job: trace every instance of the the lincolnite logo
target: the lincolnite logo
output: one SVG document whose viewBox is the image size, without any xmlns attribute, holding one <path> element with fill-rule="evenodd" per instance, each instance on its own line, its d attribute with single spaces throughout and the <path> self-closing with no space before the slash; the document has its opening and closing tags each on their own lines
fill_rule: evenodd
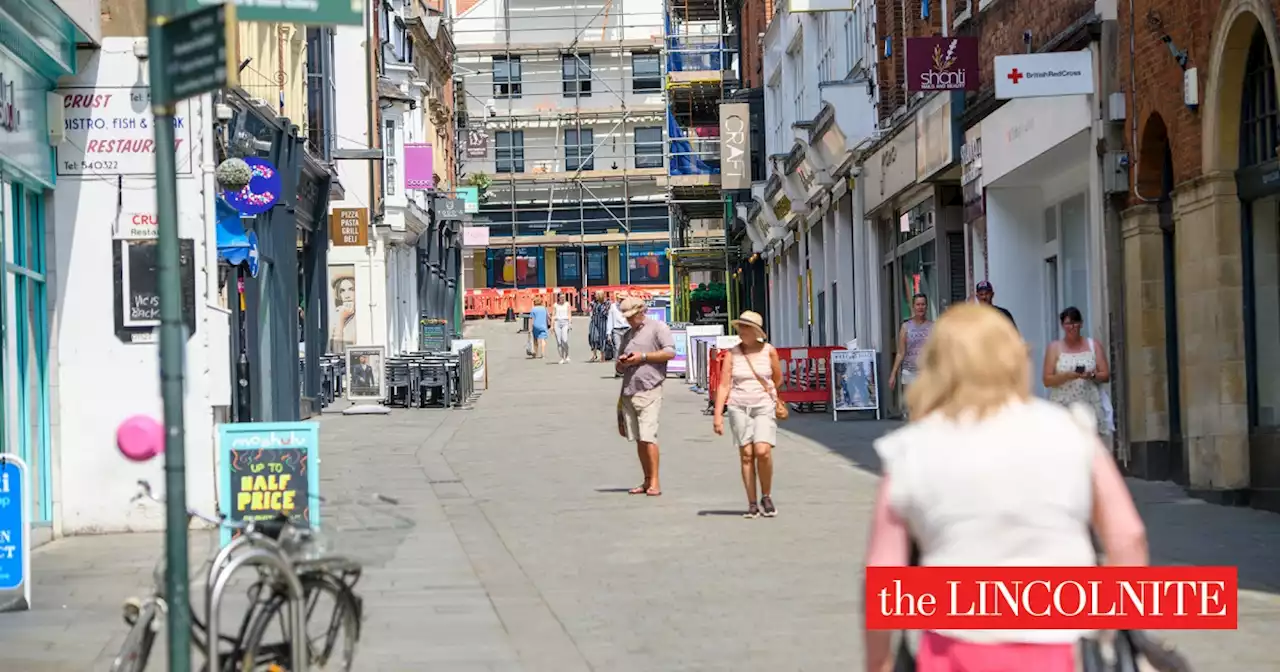
<svg viewBox="0 0 1280 672">
<path fill-rule="evenodd" d="M 10 132 L 18 131 L 20 119 L 20 113 L 17 105 L 14 82 L 8 79 L 0 73 L 0 127 Z"/>
</svg>

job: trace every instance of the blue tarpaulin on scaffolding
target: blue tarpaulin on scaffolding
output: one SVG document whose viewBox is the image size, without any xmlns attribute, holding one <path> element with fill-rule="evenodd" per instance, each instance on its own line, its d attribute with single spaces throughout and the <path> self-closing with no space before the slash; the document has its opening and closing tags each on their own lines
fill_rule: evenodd
<svg viewBox="0 0 1280 672">
<path fill-rule="evenodd" d="M 690 36 L 682 41 L 675 32 L 670 14 L 664 17 L 665 30 L 668 50 L 667 68 L 669 72 L 701 71 L 706 70 L 723 70 L 722 59 L 724 41 L 723 38 L 712 39 L 712 36 Z"/>
<path fill-rule="evenodd" d="M 234 266 L 249 262 L 252 258 L 256 258 L 256 238 L 246 233 L 243 226 L 240 213 L 218 196 L 216 200 L 216 240 L 219 257 Z"/>
<path fill-rule="evenodd" d="M 698 175 L 715 174 L 719 172 L 717 168 L 708 164 L 701 158 L 693 154 L 692 144 L 686 139 L 686 134 L 676 121 L 672 112 L 668 109 L 667 116 L 668 134 L 671 145 L 671 162 L 669 175 Z"/>
</svg>

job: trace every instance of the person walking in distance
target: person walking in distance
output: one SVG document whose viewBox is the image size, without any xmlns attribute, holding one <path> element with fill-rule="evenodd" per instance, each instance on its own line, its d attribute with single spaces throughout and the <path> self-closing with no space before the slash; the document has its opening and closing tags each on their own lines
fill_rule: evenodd
<svg viewBox="0 0 1280 672">
<path fill-rule="evenodd" d="M 741 339 L 740 344 L 729 350 L 723 360 L 714 406 L 714 432 L 719 435 L 724 434 L 724 415 L 728 416 L 733 440 L 740 453 L 742 479 L 747 495 L 749 510 L 743 515 L 747 518 L 772 517 L 778 512 L 771 498 L 773 470 L 772 450 L 776 443 L 777 425 L 777 390 L 782 380 L 781 364 L 776 349 L 766 342 L 763 318 L 755 311 L 746 311 L 733 323 Z M 757 501 L 757 480 L 760 497 Z"/>
<path fill-rule="evenodd" d="M 590 319 L 588 331 L 589 335 L 589 346 L 592 351 L 591 362 L 599 362 L 605 359 L 606 343 L 609 339 L 608 328 L 608 321 L 610 304 L 604 300 L 603 292 L 597 291 L 594 295 L 589 311 Z"/>
<path fill-rule="evenodd" d="M 927 318 L 928 301 L 927 296 L 918 292 L 912 298 L 912 316 L 900 326 L 898 335 L 897 352 L 889 377 L 889 389 L 894 389 L 900 380 L 905 391 L 914 380 L 918 373 L 917 363 L 919 355 L 933 328 L 933 322 Z"/>
<path fill-rule="evenodd" d="M 1063 337 L 1051 343 L 1046 350 L 1042 371 L 1042 381 L 1048 392 L 1049 400 L 1064 406 L 1083 405 L 1093 416 L 1101 434 L 1111 434 L 1113 420 L 1106 408 L 1108 404 L 1103 397 L 1103 385 L 1110 381 L 1110 370 L 1105 354 L 1098 343 L 1083 334 L 1083 315 L 1079 309 L 1073 306 L 1062 311 L 1060 315 Z"/>
<path fill-rule="evenodd" d="M 639 486 L 630 490 L 630 494 L 656 496 L 662 495 L 659 474 L 659 449 L 658 442 L 659 418 L 662 402 L 662 387 L 667 374 L 667 363 L 675 356 L 675 344 L 669 326 L 664 322 L 647 318 L 645 301 L 629 297 L 621 302 L 620 310 L 630 327 L 621 338 L 616 370 L 622 377 L 619 405 L 621 413 L 620 431 L 624 437 L 635 442 L 645 481 Z"/>
<path fill-rule="evenodd" d="M 621 354 L 620 346 L 622 337 L 630 327 L 621 309 L 622 297 L 617 297 L 610 302 L 607 322 L 607 326 L 612 352 L 612 359 L 618 358 Z"/>
<path fill-rule="evenodd" d="M 988 281 L 984 280 L 977 283 L 975 289 L 975 297 L 979 303 L 993 308 L 1001 313 L 1017 328 L 1016 322 L 1010 312 L 1006 308 L 993 304 L 994 294 L 993 284 Z"/>
<path fill-rule="evenodd" d="M 560 294 L 553 308 L 553 313 L 554 326 L 560 360 L 560 364 L 569 363 L 569 338 L 571 327 L 572 308 L 564 294 Z"/>
<path fill-rule="evenodd" d="M 546 345 L 548 334 L 548 313 L 541 297 L 536 297 L 532 300 L 534 304 L 530 312 L 530 330 L 533 343 L 533 357 L 538 358 L 544 358 L 546 353 Z"/>
</svg>

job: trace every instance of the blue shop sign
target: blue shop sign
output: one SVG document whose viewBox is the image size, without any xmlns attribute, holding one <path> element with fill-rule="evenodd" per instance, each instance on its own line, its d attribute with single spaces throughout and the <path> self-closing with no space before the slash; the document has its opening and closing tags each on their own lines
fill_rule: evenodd
<svg viewBox="0 0 1280 672">
<path fill-rule="evenodd" d="M 282 177 L 276 167 L 266 160 L 254 157 L 243 159 L 251 170 L 251 178 L 249 183 L 239 191 L 225 191 L 224 196 L 227 203 L 242 215 L 253 216 L 264 213 L 272 208 L 278 200 L 282 191 Z"/>
<path fill-rule="evenodd" d="M 0 612 L 6 611 L 25 610 L 30 607 L 30 506 L 26 464 L 16 456 L 0 454 Z"/>
</svg>

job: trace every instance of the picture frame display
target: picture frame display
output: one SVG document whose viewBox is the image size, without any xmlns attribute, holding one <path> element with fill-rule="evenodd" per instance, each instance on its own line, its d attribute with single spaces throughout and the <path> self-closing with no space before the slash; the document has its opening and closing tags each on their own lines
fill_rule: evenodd
<svg viewBox="0 0 1280 672">
<path fill-rule="evenodd" d="M 348 379 L 347 388 L 347 399 L 354 402 L 363 401 L 379 402 L 386 398 L 385 377 L 385 346 L 350 346 L 346 351 Z"/>
</svg>

